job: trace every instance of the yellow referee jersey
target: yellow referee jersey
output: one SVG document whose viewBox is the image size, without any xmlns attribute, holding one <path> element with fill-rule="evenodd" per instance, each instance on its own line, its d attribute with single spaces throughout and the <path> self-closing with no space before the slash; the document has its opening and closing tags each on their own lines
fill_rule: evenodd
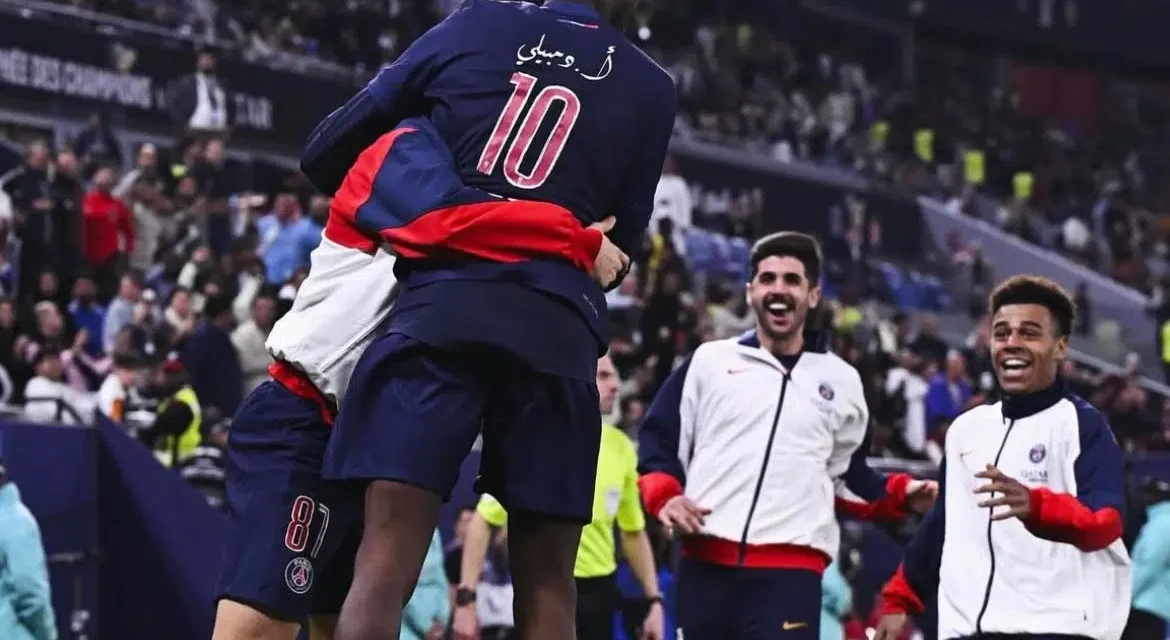
<svg viewBox="0 0 1170 640">
<path fill-rule="evenodd" d="M 645 525 L 637 483 L 637 458 L 633 443 L 625 433 L 612 425 L 603 425 L 596 479 L 592 521 L 583 528 L 573 575 L 578 578 L 595 578 L 613 574 L 617 568 L 614 529 L 615 522 L 625 532 L 641 531 Z M 506 524 L 507 516 L 505 509 L 495 498 L 484 494 L 477 506 L 477 512 L 490 524 L 498 527 Z"/>
</svg>

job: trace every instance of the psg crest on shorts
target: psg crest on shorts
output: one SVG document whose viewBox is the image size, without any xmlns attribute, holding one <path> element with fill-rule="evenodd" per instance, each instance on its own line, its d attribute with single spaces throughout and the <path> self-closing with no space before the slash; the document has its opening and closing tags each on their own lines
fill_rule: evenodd
<svg viewBox="0 0 1170 640">
<path fill-rule="evenodd" d="M 1032 463 L 1038 464 L 1044 460 L 1046 455 L 1046 447 L 1042 444 L 1037 444 L 1029 450 L 1029 458 Z"/>
<path fill-rule="evenodd" d="M 284 573 L 286 584 L 292 592 L 299 595 L 308 592 L 312 587 L 314 569 L 310 561 L 303 557 L 296 557 L 287 564 Z"/>
<path fill-rule="evenodd" d="M 832 387 L 826 383 L 821 383 L 819 386 L 818 391 L 821 397 L 826 401 L 830 401 L 835 397 L 835 393 Z"/>
</svg>

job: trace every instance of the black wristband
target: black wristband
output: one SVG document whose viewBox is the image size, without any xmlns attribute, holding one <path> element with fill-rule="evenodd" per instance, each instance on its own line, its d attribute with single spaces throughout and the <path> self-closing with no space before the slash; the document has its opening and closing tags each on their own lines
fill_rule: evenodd
<svg viewBox="0 0 1170 640">
<path fill-rule="evenodd" d="M 664 599 L 662 595 L 658 594 L 659 595 L 650 596 L 646 598 L 650 605 L 656 604 L 660 604 L 664 605 Z"/>
<path fill-rule="evenodd" d="M 477 598 L 477 592 L 473 589 L 463 586 L 461 586 L 456 588 L 455 597 L 455 604 L 460 607 L 469 605 L 475 603 Z"/>
</svg>

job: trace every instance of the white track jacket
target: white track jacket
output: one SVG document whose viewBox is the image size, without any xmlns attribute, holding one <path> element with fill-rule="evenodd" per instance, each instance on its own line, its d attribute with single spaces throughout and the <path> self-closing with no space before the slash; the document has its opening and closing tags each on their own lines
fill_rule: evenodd
<svg viewBox="0 0 1170 640">
<path fill-rule="evenodd" d="M 684 542 L 684 553 L 695 559 L 726 565 L 822 570 L 837 553 L 840 533 L 834 511 L 837 483 L 848 483 L 850 490 L 868 501 L 883 497 L 885 480 L 864 465 L 864 443 L 869 417 L 860 377 L 854 368 L 832 353 L 808 348 L 790 371 L 760 345 L 753 332 L 741 338 L 703 343 L 686 363 L 672 373 L 648 411 L 639 435 L 640 483 L 648 510 L 655 514 L 669 498 L 682 492 L 700 506 L 712 509 L 701 535 Z"/>
<path fill-rule="evenodd" d="M 919 613 L 923 601 L 933 599 L 937 602 L 939 639 L 947 640 L 982 634 L 1060 634 L 1104 640 L 1116 640 L 1122 634 L 1129 612 L 1132 588 L 1130 559 L 1121 540 L 1125 506 L 1123 455 L 1101 413 L 1058 383 L 1053 388 L 974 408 L 958 417 L 949 427 L 940 477 L 940 496 L 906 549 L 903 565 L 882 593 L 885 611 Z M 977 506 L 990 495 L 973 492 L 989 481 L 973 476 L 990 464 L 1031 488 L 1032 514 L 1025 522 L 1017 518 L 991 521 L 992 509 Z"/>
</svg>

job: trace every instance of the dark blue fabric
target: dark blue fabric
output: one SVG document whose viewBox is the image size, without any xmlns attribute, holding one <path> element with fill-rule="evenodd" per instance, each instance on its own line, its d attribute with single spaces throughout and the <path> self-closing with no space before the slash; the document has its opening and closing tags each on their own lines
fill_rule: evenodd
<svg viewBox="0 0 1170 640">
<path fill-rule="evenodd" d="M 97 461 L 98 442 L 94 432 L 75 428 L 51 427 L 15 422 L 0 422 L 0 448 L 10 480 L 17 485 L 24 503 L 37 519 L 49 565 L 53 601 L 59 637 L 70 638 L 70 611 L 87 609 L 95 618 L 88 628 L 93 632 L 103 621 L 98 615 L 99 576 L 99 549 L 98 515 L 100 490 Z"/>
<path fill-rule="evenodd" d="M 1077 497 L 1080 502 L 1093 511 L 1108 507 L 1118 510 L 1124 520 L 1126 513 L 1125 467 L 1124 456 L 1104 415 L 1083 399 L 1071 394 L 1067 397 L 1076 407 L 1081 451 L 1074 464 L 1074 475 L 1077 486 Z"/>
<path fill-rule="evenodd" d="M 359 536 L 363 505 L 361 494 L 321 480 L 321 468 L 330 430 L 316 405 L 298 397 L 275 381 L 267 381 L 250 394 L 234 417 L 230 433 L 226 486 L 230 525 L 216 594 L 246 604 L 283 620 L 303 621 L 312 613 L 338 613 L 347 591 L 355 556 L 338 552 L 349 538 Z M 297 512 L 306 524 L 289 538 L 291 514 Z"/>
<path fill-rule="evenodd" d="M 865 501 L 870 502 L 884 498 L 887 494 L 885 486 L 886 478 L 868 466 L 868 455 L 871 445 L 872 429 L 867 428 L 866 434 L 862 443 L 852 455 L 848 469 L 842 477 L 847 489 Z"/>
<path fill-rule="evenodd" d="M 639 473 L 665 472 L 676 478 L 684 487 L 686 483 L 686 477 L 679 455 L 681 428 L 680 408 L 685 382 L 691 363 L 689 355 L 668 377 L 655 396 L 653 401 L 647 410 L 638 432 Z"/>
<path fill-rule="evenodd" d="M 394 480 L 421 487 L 445 497 L 452 493 L 463 461 L 482 431 L 483 439 L 482 464 L 475 488 L 496 498 L 506 507 L 567 518 L 584 523 L 591 521 L 601 421 L 596 383 L 544 374 L 499 349 L 474 348 L 462 350 L 441 349 L 395 332 L 375 340 L 358 361 L 327 447 L 323 475 L 330 480 Z"/>
<path fill-rule="evenodd" d="M 94 429 L 87 429 L 0 422 L 0 451 L 4 452 L 11 478 L 20 485 L 27 504 L 39 521 L 50 558 L 56 614 L 62 637 L 73 637 L 68 628 L 74 609 L 90 612 L 89 636 L 100 638 L 166 638 L 170 640 L 207 640 L 212 628 L 214 584 L 226 530 L 226 517 L 209 507 L 203 497 L 171 471 L 162 467 L 146 448 L 103 419 Z M 73 600 L 75 581 L 81 601 Z"/>
<path fill-rule="evenodd" d="M 679 565 L 676 600 L 679 629 L 685 637 L 702 639 L 733 638 L 744 640 L 772 640 L 776 638 L 799 640 L 819 640 L 822 591 L 820 573 L 808 570 L 751 568 L 707 564 L 683 557 Z"/>
<path fill-rule="evenodd" d="M 205 412 L 210 407 L 217 407 L 224 416 L 234 414 L 242 400 L 243 379 L 237 355 L 228 333 L 204 320 L 185 340 L 181 355 L 181 360 L 201 406 Z"/>
<path fill-rule="evenodd" d="M 452 154 L 459 178 L 467 185 L 499 196 L 555 203 L 571 211 L 584 226 L 612 215 L 618 221 L 608 236 L 629 255 L 639 248 L 653 208 L 653 198 L 677 108 L 676 89 L 660 69 L 618 32 L 603 23 L 584 27 L 567 18 L 593 17 L 592 9 L 555 5 L 546 10 L 529 4 L 470 0 L 413 43 L 395 62 L 383 68 L 366 88 L 317 127 L 305 149 L 301 165 L 311 180 L 326 192 L 333 192 L 360 151 L 397 123 L 411 117 L 426 116 Z M 533 261 L 517 265 L 458 264 L 416 275 L 416 268 L 398 271 L 408 285 L 445 280 L 510 281 L 560 298 L 581 315 L 574 321 L 588 326 L 596 340 L 597 354 L 603 353 L 610 339 L 603 293 L 587 274 L 558 263 Z M 539 183 L 528 184 L 518 177 L 537 170 L 540 142 L 554 139 L 553 112 L 559 123 L 569 107 L 552 103 L 572 104 L 572 117 L 565 116 L 558 130 L 565 146 L 539 170 L 548 172 Z M 509 309 L 497 304 L 476 311 L 508 316 L 517 328 L 505 335 L 522 336 L 551 329 L 525 324 L 526 308 Z M 515 136 L 494 129 L 506 111 L 514 115 Z M 556 64 L 533 62 L 536 51 L 555 51 Z M 526 119 L 539 108 L 548 122 L 530 122 Z M 493 162 L 485 150 L 489 141 L 500 149 Z M 529 154 L 513 154 L 525 144 L 532 144 Z"/>
<path fill-rule="evenodd" d="M 903 571 L 906 579 L 916 595 L 929 607 L 934 603 L 937 593 L 943 546 L 945 535 L 946 462 L 944 459 L 938 472 L 939 496 L 925 516 L 906 547 L 903 560 Z"/>
</svg>

